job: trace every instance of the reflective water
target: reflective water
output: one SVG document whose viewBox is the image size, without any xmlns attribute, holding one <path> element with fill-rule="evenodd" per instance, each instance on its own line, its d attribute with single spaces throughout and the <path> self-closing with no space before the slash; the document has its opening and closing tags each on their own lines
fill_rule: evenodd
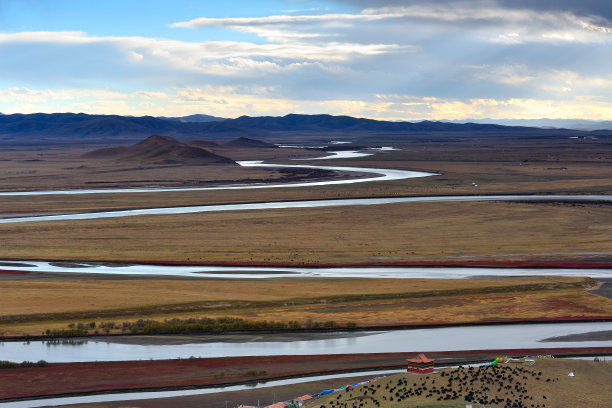
<svg viewBox="0 0 612 408">
<path fill-rule="evenodd" d="M 87 340 L 82 344 L 76 345 L 40 341 L 0 343 L 0 360 L 31 361 L 45 360 L 49 362 L 148 360 L 198 357 L 257 356 L 266 355 L 304 355 L 358 353 L 470 350 L 562 347 L 612 347 L 612 341 L 567 341 L 544 344 L 541 340 L 551 337 L 608 330 L 612 330 L 612 322 L 586 322 L 582 323 L 562 323 L 452 327 L 406 330 L 341 333 L 319 334 L 308 339 L 296 340 L 295 336 L 284 339 L 278 334 L 258 334 L 259 341 L 253 341 L 252 336 L 244 336 L 245 342 L 240 342 L 234 335 L 231 341 L 207 341 L 211 338 L 206 336 L 205 341 L 197 342 L 192 335 L 185 339 L 192 343 L 176 344 L 182 337 L 176 336 L 167 339 L 173 344 L 161 344 L 158 339 L 154 344 L 126 343 L 129 339 L 108 337 L 103 339 Z"/>
<path fill-rule="evenodd" d="M 370 156 L 375 153 L 369 153 L 361 151 L 329 151 L 329 156 L 309 158 L 297 159 L 293 160 L 320 160 L 337 159 L 356 158 Z M 375 150 L 383 150 L 381 148 Z"/>
<path fill-rule="evenodd" d="M 293 165 L 265 164 L 260 161 L 242 161 L 237 163 L 244 167 L 296 168 L 307 168 L 359 173 L 364 174 L 369 174 L 373 176 L 348 179 L 306 182 L 270 184 L 239 184 L 205 187 L 184 187 L 134 188 L 92 189 L 58 190 L 30 191 L 0 192 L 0 196 L 24 196 L 57 195 L 94 194 L 121 193 L 141 193 L 195 191 L 232 190 L 276 188 L 288 188 L 348 184 L 368 182 L 376 180 L 398 180 L 410 178 L 425 177 L 436 175 L 435 173 L 402 170 L 330 166 Z M 329 158 L 339 158 L 334 155 Z"/>
<path fill-rule="evenodd" d="M 533 268 L 454 267 L 318 267 L 278 267 L 256 266 L 251 267 L 231 266 L 192 266 L 170 265 L 124 264 L 75 262 L 15 261 L 0 261 L 0 269 L 52 273 L 66 273 L 120 275 L 143 275 L 200 278 L 244 279 L 297 278 L 417 278 L 446 279 L 471 278 L 484 276 L 501 277 L 514 276 L 580 276 L 596 278 L 612 278 L 612 269 Z"/>
<path fill-rule="evenodd" d="M 122 217 L 144 215 L 161 215 L 227 211 L 256 210 L 298 208 L 307 208 L 341 206 L 374 205 L 401 203 L 446 202 L 479 202 L 502 201 L 548 201 L 552 200 L 575 201 L 612 201 L 612 195 L 490 195 L 488 196 L 448 196 L 406 197 L 371 198 L 357 199 L 333 199 L 300 201 L 210 205 L 200 206 L 167 207 L 114 211 L 107 211 L 87 213 L 54 215 L 46 216 L 9 218 L 0 219 L 0 223 L 11 223 L 45 221 L 80 220 Z M 394 179 L 394 172 L 403 172 L 391 169 L 388 174 L 380 179 Z M 319 168 L 327 168 L 324 166 L 315 166 Z M 264 164 L 260 166 L 269 166 Z"/>
</svg>

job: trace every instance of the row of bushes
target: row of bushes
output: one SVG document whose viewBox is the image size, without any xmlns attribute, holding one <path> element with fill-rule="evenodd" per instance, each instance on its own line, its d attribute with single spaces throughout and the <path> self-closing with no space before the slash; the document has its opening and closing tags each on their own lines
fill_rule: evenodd
<svg viewBox="0 0 612 408">
<path fill-rule="evenodd" d="M 343 325 L 339 325 L 333 320 L 321 322 L 309 320 L 302 324 L 295 320 L 284 322 L 261 320 L 245 320 L 241 318 L 228 317 L 206 318 L 196 318 L 182 319 L 176 318 L 162 321 L 141 319 L 134 322 L 109 322 L 70 323 L 67 329 L 48 329 L 41 334 L 46 337 L 57 338 L 82 337 L 90 333 L 90 329 L 94 329 L 94 334 L 98 334 L 102 331 L 107 334 L 113 331 L 119 331 L 123 333 L 140 334 L 167 334 L 190 333 L 216 333 L 237 331 L 282 330 L 327 329 L 347 328 L 354 329 L 358 324 L 354 322 L 347 322 Z"/>
<path fill-rule="evenodd" d="M 282 322 L 262 320 L 258 321 L 251 321 L 240 318 L 222 317 L 217 318 L 196 318 L 182 319 L 176 318 L 162 321 L 143 320 L 123 323 L 122 329 L 124 328 L 132 333 L 143 334 L 161 334 L 184 333 L 201 333 L 239 331 L 245 331 L 301 329 L 306 328 L 335 328 L 339 327 L 334 321 L 318 322 L 307 321 L 304 327 L 297 321 Z"/>
<path fill-rule="evenodd" d="M 86 323 L 71 323 L 68 329 L 48 329 L 41 334 L 46 337 L 57 338 L 80 337 L 89 334 L 89 329 L 95 329 L 94 333 L 98 335 L 100 330 L 107 334 L 113 331 L 120 331 L 124 333 L 153 335 L 151 334 L 204 333 L 214 333 L 238 331 L 261 331 L 315 329 L 355 328 L 356 322 L 348 322 L 344 325 L 340 325 L 332 320 L 322 322 L 309 320 L 302 324 L 297 321 L 284 322 L 261 320 L 257 321 L 245 320 L 241 318 L 224 317 L 216 318 L 193 318 L 183 319 L 177 318 L 161 321 L 140 319 L 136 321 L 119 323 L 113 322 L 102 322 L 98 324 L 94 322 Z"/>
<path fill-rule="evenodd" d="M 0 361 L 0 369 L 22 368 L 37 367 L 44 367 L 48 365 L 47 361 L 41 360 L 37 362 L 34 362 L 26 361 L 19 363 L 8 361 Z"/>
<path fill-rule="evenodd" d="M 55 338 L 76 337 L 84 336 L 84 335 L 88 334 L 88 330 L 78 329 L 48 329 L 42 333 L 43 336 Z"/>
</svg>

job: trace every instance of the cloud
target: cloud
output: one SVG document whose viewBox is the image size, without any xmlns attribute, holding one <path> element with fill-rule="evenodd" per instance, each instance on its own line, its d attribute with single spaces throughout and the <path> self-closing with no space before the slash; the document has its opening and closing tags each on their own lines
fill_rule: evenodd
<svg viewBox="0 0 612 408">
<path fill-rule="evenodd" d="M 580 1 L 572 0 L 492 0 L 486 3 L 493 3 L 500 7 L 511 9 L 527 9 L 535 11 L 545 11 L 560 12 L 568 11 L 578 15 L 589 16 L 598 16 L 612 21 L 612 3 L 605 0 L 582 0 Z M 468 3 L 467 1 L 447 0 L 338 0 L 342 3 L 352 4 L 362 8 L 390 6 L 400 6 L 424 4 L 449 5 L 460 3 Z M 472 1 L 469 3 L 483 3 L 483 1 Z"/>
<path fill-rule="evenodd" d="M 202 17 L 183 22 L 175 22 L 169 26 L 176 28 L 198 28 L 212 26 L 226 26 L 230 27 L 264 25 L 271 25 L 301 23 L 337 22 L 346 21 L 354 22 L 357 21 L 372 21 L 395 17 L 393 14 L 367 13 L 361 14 L 331 14 L 309 15 L 275 15 L 260 17 L 211 18 Z"/>
<path fill-rule="evenodd" d="M 577 72 L 566 69 L 556 69 L 541 71 L 535 70 L 523 65 L 501 65 L 497 66 L 487 66 L 473 67 L 476 77 L 485 81 L 495 83 L 520 87 L 529 90 L 531 94 L 548 95 L 571 93 L 579 95 L 602 93 L 608 94 L 612 92 L 612 75 L 608 74 L 599 76 L 587 75 L 583 75 Z"/>
<path fill-rule="evenodd" d="M 43 102 L 51 100 L 66 100 L 84 98 L 111 99 L 123 99 L 129 96 L 120 92 L 96 89 L 98 90 L 67 89 L 57 90 L 45 89 L 41 90 L 24 87 L 11 87 L 6 89 L 0 89 L 0 102 L 7 102 L 15 101 L 24 102 Z"/>
<path fill-rule="evenodd" d="M 217 26 L 231 27 L 285 25 L 304 23 L 321 23 L 332 22 L 336 23 L 349 22 L 366 22 L 390 19 L 409 18 L 433 20 L 450 22 L 469 21 L 495 22 L 504 21 L 520 21 L 537 18 L 544 20 L 550 20 L 562 14 L 554 13 L 535 13 L 528 9 L 513 10 L 507 8 L 505 13 L 500 13 L 501 8 L 492 2 L 485 1 L 477 2 L 462 2 L 438 4 L 430 3 L 417 4 L 409 6 L 401 6 L 370 8 L 364 9 L 361 13 L 296 15 L 274 15 L 258 17 L 239 17 L 217 18 L 202 17 L 182 22 L 175 22 L 169 26 L 176 28 L 197 28 Z"/>
<path fill-rule="evenodd" d="M 141 89 L 141 91 L 137 91 L 133 92 L 130 96 L 138 98 L 151 99 L 162 99 L 167 98 L 167 94 L 163 92 L 142 91 Z"/>
<path fill-rule="evenodd" d="M 523 118 L 527 119 L 548 118 L 586 118 L 603 121 L 612 115 L 612 102 L 595 95 L 585 95 L 564 100 L 525 98 L 471 98 L 467 99 L 441 98 L 434 96 L 418 97 L 408 94 L 376 94 L 367 99 L 352 99 L 332 98 L 324 100 L 287 98 L 278 96 L 275 88 L 223 86 L 206 86 L 169 89 L 165 92 L 152 95 L 148 92 L 120 93 L 97 89 L 44 89 L 16 88 L 0 89 L 0 111 L 7 113 L 19 112 L 24 113 L 69 111 L 105 114 L 179 116 L 195 113 L 207 113 L 225 117 L 235 117 L 246 114 L 254 116 L 271 115 L 275 116 L 290 113 L 350 115 L 357 117 L 367 117 L 385 120 L 446 120 Z M 612 86 L 612 78 L 605 79 L 605 86 Z"/>
<path fill-rule="evenodd" d="M 512 118 L 589 118 L 597 120 L 604 120 L 612 115 L 612 103 L 589 96 L 562 101 L 550 99 L 516 98 L 498 99 L 476 98 L 466 100 L 431 97 L 416 97 L 409 95 L 387 94 L 376 95 L 366 100 L 347 99 L 313 100 L 294 100 L 286 98 L 276 98 L 270 95 L 255 94 L 234 88 L 191 88 L 185 93 L 181 93 L 171 102 L 175 106 L 179 106 L 186 112 L 214 112 L 223 117 L 235 117 L 243 114 L 254 115 L 283 115 L 292 112 L 310 114 L 323 113 L 375 118 L 383 120 L 454 120 L 491 118 L 495 119 Z M 224 101 L 224 106 L 220 105 L 219 101 Z"/>
<path fill-rule="evenodd" d="M 170 27 L 181 28 L 197 28 L 219 26 L 255 33 L 263 37 L 278 39 L 283 38 L 282 32 L 287 37 L 309 36 L 317 37 L 322 35 L 306 34 L 299 30 L 300 26 L 317 27 L 321 30 L 326 30 L 326 24 L 339 24 L 374 23 L 384 20 L 407 20 L 441 24 L 462 26 L 474 30 L 480 28 L 515 29 L 511 32 L 498 34 L 497 39 L 502 42 L 516 43 L 526 41 L 602 41 L 596 34 L 612 34 L 612 24 L 606 20 L 592 16 L 581 16 L 568 11 L 544 11 L 527 8 L 504 7 L 493 1 L 482 0 L 468 2 L 464 1 L 454 2 L 429 2 L 405 6 L 393 6 L 364 9 L 361 13 L 294 15 L 274 15 L 259 17 L 245 17 L 215 18 L 201 17 L 186 21 L 173 23 Z"/>
<path fill-rule="evenodd" d="M 221 116 L 284 114 L 292 112 L 345 114 L 386 119 L 452 119 L 474 117 L 530 116 L 536 112 L 555 118 L 560 113 L 571 115 L 571 109 L 596 116 L 609 111 L 608 100 L 612 90 L 609 68 L 612 64 L 610 22 L 600 15 L 553 7 L 547 2 L 532 6 L 524 2 L 483 0 L 469 1 L 383 1 L 359 2 L 364 8 L 356 12 L 329 12 L 325 10 L 292 10 L 277 15 L 218 18 L 202 17 L 173 23 L 165 38 L 138 36 L 99 36 L 80 31 L 60 31 L 0 33 L 0 55 L 11 55 L 0 64 L 0 111 L 8 112 L 23 109 L 81 110 L 99 113 L 150 114 L 174 116 L 190 113 L 205 113 Z M 209 27 L 223 27 L 260 36 L 257 41 L 207 41 L 209 32 L 224 32 Z M 591 114 L 584 108 L 590 103 L 595 107 Z M 177 39 L 201 37 L 200 41 Z M 202 30 L 187 33 L 183 28 Z"/>
<path fill-rule="evenodd" d="M 279 74 L 294 75 L 304 69 L 326 70 L 325 65 L 349 64 L 362 58 L 375 58 L 386 53 L 405 52 L 411 47 L 394 44 L 366 44 L 332 41 L 319 43 L 300 41 L 261 44 L 249 42 L 227 41 L 215 41 L 193 42 L 143 37 L 103 37 L 91 36 L 81 32 L 23 32 L 0 35 L 0 54 L 14 56 L 0 64 L 0 76 L 6 81 L 13 81 L 19 84 L 52 82 L 57 85 L 93 87 L 105 82 L 122 83 L 126 86 L 150 86 L 151 83 L 182 86 L 199 82 L 231 77 L 238 81 Z M 352 69 L 347 65 L 346 72 Z"/>
</svg>

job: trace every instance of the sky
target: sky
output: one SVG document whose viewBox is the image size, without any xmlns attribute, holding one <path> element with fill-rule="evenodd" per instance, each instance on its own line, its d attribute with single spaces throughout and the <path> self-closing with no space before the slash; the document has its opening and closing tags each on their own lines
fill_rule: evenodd
<svg viewBox="0 0 612 408">
<path fill-rule="evenodd" d="M 184 116 L 198 113 L 230 118 L 241 116 L 282 116 L 290 113 L 346 115 L 388 120 L 535 119 L 542 118 L 612 120 L 612 3 L 608 0 L 267 0 L 170 0 L 0 0 L 0 109 L 1 113 L 74 112 L 144 116 Z"/>
</svg>

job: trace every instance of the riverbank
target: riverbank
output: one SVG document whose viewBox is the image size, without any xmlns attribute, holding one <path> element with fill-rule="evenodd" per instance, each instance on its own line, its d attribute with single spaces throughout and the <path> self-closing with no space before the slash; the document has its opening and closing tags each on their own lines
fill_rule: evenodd
<svg viewBox="0 0 612 408">
<path fill-rule="evenodd" d="M 345 268 L 360 267 L 437 267 L 460 268 L 482 267 L 491 268 L 556 268 L 607 269 L 612 268 L 612 261 L 570 261 L 514 260 L 503 261 L 499 260 L 429 261 L 378 261 L 347 263 L 316 263 L 277 261 L 258 261 L 254 262 L 226 261 L 152 260 L 133 259 L 117 260 L 97 260 L 80 261 L 72 259 L 31 259 L 31 261 L 55 263 L 60 264 L 79 264 L 84 262 L 91 265 L 115 266 L 136 265 L 200 266 L 247 267 L 284 267 L 291 268 L 295 267 L 306 268 L 327 268 L 338 267 Z M 28 271 L 4 269 L 0 269 L 0 273 L 13 274 L 19 274 L 36 273 L 35 269 Z M 19 262 L 21 266 L 27 266 L 28 258 L 4 258 L 2 261 Z"/>
<path fill-rule="evenodd" d="M 375 331 L 412 330 L 463 327 L 512 326 L 536 324 L 581 323 L 612 322 L 612 315 L 591 317 L 581 316 L 568 316 L 557 318 L 518 318 L 481 320 L 450 323 L 442 321 L 423 323 L 387 325 L 375 325 L 355 327 L 346 325 L 325 327 L 322 322 L 312 322 L 317 327 L 293 328 L 282 327 L 272 328 L 277 322 L 267 322 L 269 327 L 261 329 L 222 329 L 202 331 L 178 331 L 169 329 L 164 331 L 162 322 L 154 322 L 160 326 L 155 333 L 144 333 L 140 331 L 106 333 L 101 336 L 98 330 L 91 332 L 86 331 L 81 333 L 71 335 L 69 330 L 55 335 L 39 334 L 16 336 L 0 336 L 0 341 L 8 341 L 13 342 L 48 341 L 51 346 L 54 342 L 73 341 L 77 342 L 89 340 L 100 341 L 111 339 L 116 343 L 131 344 L 174 344 L 189 343 L 185 340 L 173 341 L 173 337 L 189 338 L 190 335 L 198 342 L 207 342 L 232 341 L 239 342 L 258 341 L 263 335 L 270 341 L 291 341 L 312 340 L 319 336 L 323 339 L 329 339 L 335 336 L 344 337 Z M 612 340 L 612 333 L 598 334 L 597 340 Z"/>
<path fill-rule="evenodd" d="M 107 218 L 32 222 L 9 223 L 0 225 L 0 232 L 10 239 L 10 244 L 0 248 L 0 259 L 46 259 L 90 262 L 130 260 L 242 264 L 342 265 L 411 264 L 487 264 L 503 266 L 507 262 L 523 262 L 553 266 L 564 263 L 588 266 L 590 262 L 611 263 L 609 213 L 610 203 L 449 202 L 430 202 L 394 203 L 391 197 L 388 204 L 370 205 L 348 205 L 351 201 L 338 200 L 328 206 L 296 208 L 276 208 L 281 204 L 271 203 L 233 207 L 232 211 L 207 212 L 211 207 L 171 209 L 166 207 L 136 212 L 138 216 L 122 217 L 124 212 L 101 213 L 93 212 L 86 217 L 113 216 Z M 192 213 L 169 214 L 175 211 Z M 167 214 L 146 215 L 151 212 Z M 252 210 L 262 206 L 268 209 Z"/>
<path fill-rule="evenodd" d="M 18 368 L 0 370 L 0 402 L 24 398 L 79 395 L 94 393 L 188 389 L 204 387 L 216 387 L 285 378 L 380 369 L 404 368 L 406 358 L 413 357 L 414 353 L 378 353 L 370 354 L 315 355 L 309 356 L 263 356 L 220 358 L 196 358 L 172 360 L 76 363 L 66 363 L 50 364 L 44 367 Z M 499 356 L 519 357 L 529 355 L 583 356 L 612 354 L 612 347 L 590 347 L 586 348 L 546 348 L 530 349 L 427 352 L 428 356 L 435 358 L 443 365 L 455 365 L 489 361 Z"/>
<path fill-rule="evenodd" d="M 5 275 L 0 293 L 0 336 L 4 338 L 31 338 L 102 334 L 152 334 L 193 332 L 262 331 L 268 330 L 295 331 L 432 327 L 446 325 L 487 323 L 604 320 L 612 318 L 612 300 L 585 288 L 597 288 L 598 282 L 590 278 L 547 276 L 500 278 L 446 279 L 291 279 L 194 280 L 130 279 L 127 275 L 117 279 L 82 278 L 78 279 L 56 276 L 46 279 L 36 275 L 24 280 L 18 279 L 29 275 Z M 188 329 L 182 325 L 201 322 L 205 318 L 221 323 Z M 228 326 L 227 322 L 241 323 Z"/>
</svg>

